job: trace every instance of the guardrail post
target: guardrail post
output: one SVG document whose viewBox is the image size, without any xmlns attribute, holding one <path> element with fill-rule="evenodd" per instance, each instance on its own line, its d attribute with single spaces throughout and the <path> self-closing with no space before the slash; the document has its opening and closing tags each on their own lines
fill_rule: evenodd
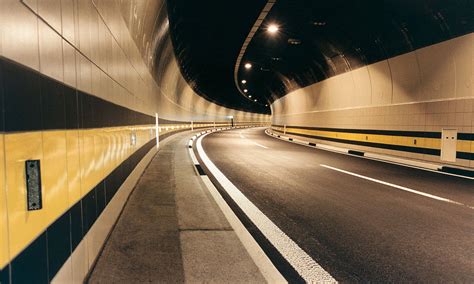
<svg viewBox="0 0 474 284">
<path fill-rule="evenodd" d="M 159 147 L 159 120 L 158 113 L 155 113 L 155 125 L 156 141 L 156 146 L 158 150 Z"/>
</svg>

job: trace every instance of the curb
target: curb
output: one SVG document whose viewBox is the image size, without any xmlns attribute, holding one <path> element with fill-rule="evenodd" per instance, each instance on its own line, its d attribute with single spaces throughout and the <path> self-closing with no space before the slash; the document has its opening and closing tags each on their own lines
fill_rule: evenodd
<svg viewBox="0 0 474 284">
<path fill-rule="evenodd" d="M 325 150 L 346 154 L 354 156 L 363 157 L 380 161 L 422 169 L 446 174 L 469 179 L 474 179 L 474 170 L 472 170 L 456 167 L 430 163 L 428 162 L 411 160 L 400 157 L 394 157 L 386 155 L 349 149 L 328 145 L 310 142 L 274 133 L 269 128 L 264 131 L 269 136 L 293 143 L 320 149 Z"/>
</svg>

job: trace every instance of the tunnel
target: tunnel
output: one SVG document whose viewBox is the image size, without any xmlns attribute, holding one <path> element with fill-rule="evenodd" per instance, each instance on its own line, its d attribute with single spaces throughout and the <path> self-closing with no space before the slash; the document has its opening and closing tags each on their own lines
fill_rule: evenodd
<svg viewBox="0 0 474 284">
<path fill-rule="evenodd" d="M 345 0 L 200 0 L 0 0 L 0 283 L 332 283 L 339 282 L 358 283 L 474 283 L 474 1 L 470 0 Z"/>
</svg>

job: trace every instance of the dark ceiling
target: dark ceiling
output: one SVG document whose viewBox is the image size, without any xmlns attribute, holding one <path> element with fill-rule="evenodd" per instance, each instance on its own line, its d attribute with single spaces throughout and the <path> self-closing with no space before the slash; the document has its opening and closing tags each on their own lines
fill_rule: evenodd
<svg viewBox="0 0 474 284">
<path fill-rule="evenodd" d="M 269 114 L 269 109 L 259 104 L 252 104 L 240 94 L 234 84 L 233 74 L 235 62 L 242 44 L 265 4 L 267 0 L 201 0 L 197 1 L 181 0 L 168 0 L 167 4 L 170 24 L 170 31 L 175 53 L 183 75 L 190 86 L 200 95 L 218 104 L 237 109 Z"/>
<path fill-rule="evenodd" d="M 253 38 L 241 62 L 251 62 L 253 66 L 250 70 L 240 69 L 238 76 L 239 82 L 244 79 L 252 99 L 248 99 L 238 91 L 234 83 L 234 64 L 247 35 L 266 2 L 262 0 L 216 1 L 174 1 L 168 0 L 171 37 L 181 69 L 186 79 L 197 93 L 217 103 L 228 107 L 269 114 L 269 108 L 264 106 L 293 90 L 375 62 L 469 33 L 474 32 L 474 0 L 360 0 L 356 1 L 340 0 L 278 0 Z M 275 34 L 269 34 L 266 29 L 270 23 L 278 23 L 280 30 Z"/>
</svg>

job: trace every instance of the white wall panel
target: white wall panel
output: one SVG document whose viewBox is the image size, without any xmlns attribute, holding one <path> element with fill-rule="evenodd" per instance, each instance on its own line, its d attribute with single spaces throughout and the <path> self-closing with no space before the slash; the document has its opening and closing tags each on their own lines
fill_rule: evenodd
<svg viewBox="0 0 474 284">
<path fill-rule="evenodd" d="M 385 60 L 380 62 L 372 64 L 367 67 L 370 75 L 371 93 L 372 97 L 371 104 L 374 105 L 386 105 L 392 103 L 393 91 L 393 85 L 391 72 L 389 62 Z"/>
<path fill-rule="evenodd" d="M 61 0 L 41 0 L 37 2 L 38 15 L 39 14 L 45 21 L 45 22 L 49 24 L 52 28 L 62 34 L 61 8 Z"/>
<path fill-rule="evenodd" d="M 64 83 L 65 83 L 73 87 L 77 87 L 76 76 L 76 50 L 69 43 L 64 40 L 62 41 L 63 49 L 63 60 L 64 66 Z"/>
<path fill-rule="evenodd" d="M 61 8 L 62 33 L 63 37 L 72 44 L 76 44 L 76 27 L 75 22 L 76 22 L 74 1 L 72 0 L 61 0 L 60 6 Z"/>
<path fill-rule="evenodd" d="M 393 99 L 392 103 L 399 103 L 414 102 L 420 100 L 422 95 L 421 85 L 421 81 L 417 57 L 415 52 L 412 52 L 388 59 L 390 65 L 393 85 Z"/>
<path fill-rule="evenodd" d="M 63 60 L 62 39 L 56 32 L 43 22 L 39 21 L 38 23 L 39 39 L 40 71 L 40 72 L 59 81 L 63 82 L 64 77 L 63 74 Z"/>
<path fill-rule="evenodd" d="M 2 0 L 0 3 L 0 10 L 2 54 L 4 56 L 39 71 L 38 18 L 23 4 L 16 0 Z"/>
<path fill-rule="evenodd" d="M 418 59 L 421 79 L 421 85 L 422 97 L 427 100 L 434 99 L 442 99 L 455 97 L 455 80 L 456 76 L 455 67 L 455 62 L 453 56 L 453 50 L 457 48 L 455 41 L 450 41 L 427 47 L 416 51 L 416 55 Z"/>
</svg>

